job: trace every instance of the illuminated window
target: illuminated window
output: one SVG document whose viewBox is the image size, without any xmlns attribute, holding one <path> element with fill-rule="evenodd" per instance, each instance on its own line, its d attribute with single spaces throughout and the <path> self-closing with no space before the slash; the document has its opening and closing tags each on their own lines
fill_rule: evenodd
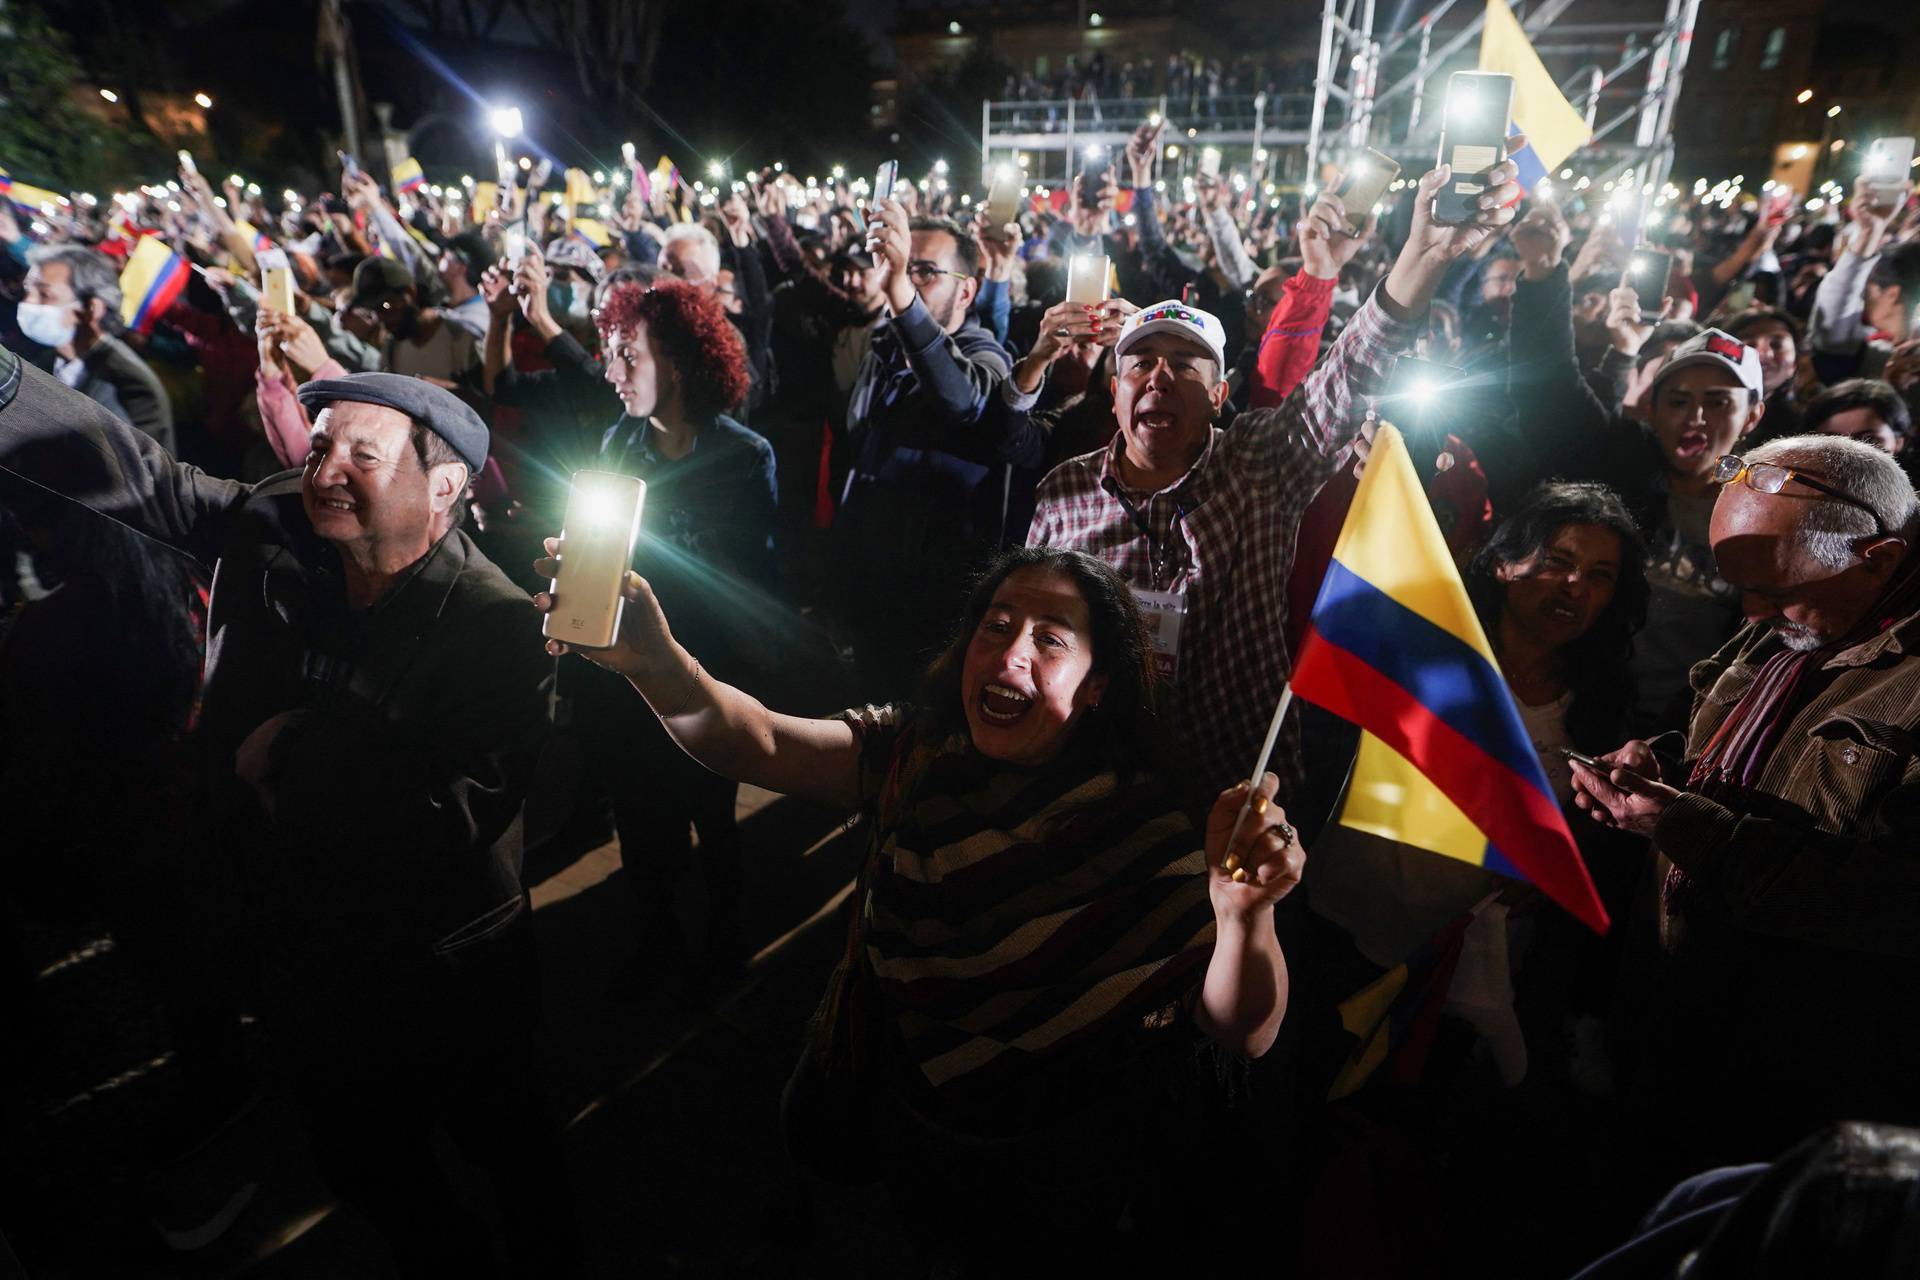
<svg viewBox="0 0 1920 1280">
<path fill-rule="evenodd" d="M 1775 27 L 1769 32 L 1760 63 L 1760 70 L 1772 70 L 1778 68 L 1783 57 L 1786 40 L 1786 33 L 1784 27 Z"/>
<path fill-rule="evenodd" d="M 1712 66 L 1714 70 L 1724 70 L 1730 66 L 1737 39 L 1737 31 L 1730 27 L 1721 30 L 1716 40 L 1712 58 Z"/>
</svg>

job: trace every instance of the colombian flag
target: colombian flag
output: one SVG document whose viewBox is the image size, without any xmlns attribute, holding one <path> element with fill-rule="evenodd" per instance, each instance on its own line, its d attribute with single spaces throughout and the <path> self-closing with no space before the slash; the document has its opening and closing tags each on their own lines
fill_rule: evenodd
<svg viewBox="0 0 1920 1280">
<path fill-rule="evenodd" d="M 598 202 L 598 195 L 589 175 L 583 170 L 570 168 L 565 171 L 565 191 L 564 200 L 570 213 L 573 207 L 584 204 L 590 205 Z"/>
<path fill-rule="evenodd" d="M 135 246 L 120 277 L 122 293 L 121 316 L 126 326 L 138 332 L 148 332 L 156 320 L 170 309 L 185 287 L 188 279 L 188 265 L 157 236 L 142 236 Z"/>
<path fill-rule="evenodd" d="M 1530 881 L 1559 905 L 1600 933 L 1609 923 L 1396 429 L 1381 426 L 1321 587 L 1291 682 L 1296 694 L 1358 725 L 1365 731 L 1340 820 L 1344 825 Z"/>
<path fill-rule="evenodd" d="M 596 251 L 612 245 L 612 237 L 603 223 L 595 219 L 581 218 L 575 220 L 570 235 Z"/>
<path fill-rule="evenodd" d="M 669 195 L 685 184 L 680 171 L 664 152 L 655 166 L 655 183 L 663 186 Z"/>
<path fill-rule="evenodd" d="M 247 240 L 256 255 L 275 247 L 272 240 L 249 222 L 243 219 L 235 219 L 235 227 Z"/>
<path fill-rule="evenodd" d="M 69 200 L 56 192 L 14 180 L 6 170 L 0 168 L 0 196 L 9 199 L 28 214 L 43 212 L 46 206 L 60 207 L 69 205 Z"/>
<path fill-rule="evenodd" d="M 1561 93 L 1504 0 L 1488 0 L 1479 58 L 1479 71 L 1507 74 L 1514 79 L 1513 127 L 1526 135 L 1527 144 L 1512 155 L 1519 168 L 1518 181 L 1524 191 L 1531 192 L 1535 185 L 1589 139 L 1590 133 L 1585 119 Z"/>
<path fill-rule="evenodd" d="M 391 174 L 396 192 L 403 194 L 411 194 L 425 186 L 425 177 L 420 163 L 410 155 L 394 165 Z"/>
</svg>

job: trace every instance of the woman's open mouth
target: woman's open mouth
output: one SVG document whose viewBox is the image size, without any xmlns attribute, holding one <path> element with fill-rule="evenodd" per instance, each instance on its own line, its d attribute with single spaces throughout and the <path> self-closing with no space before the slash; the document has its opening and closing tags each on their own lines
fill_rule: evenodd
<svg viewBox="0 0 1920 1280">
<path fill-rule="evenodd" d="M 1033 706 L 1033 699 L 1027 695 L 1003 685 L 989 684 L 984 687 L 979 702 L 979 709 L 985 719 L 994 724 L 1010 724 L 1020 719 Z"/>
<path fill-rule="evenodd" d="M 1698 457 L 1706 452 L 1710 442 L 1707 434 L 1697 431 L 1682 432 L 1676 441 L 1675 450 L 1676 456 L 1683 459 L 1690 459 Z"/>
</svg>

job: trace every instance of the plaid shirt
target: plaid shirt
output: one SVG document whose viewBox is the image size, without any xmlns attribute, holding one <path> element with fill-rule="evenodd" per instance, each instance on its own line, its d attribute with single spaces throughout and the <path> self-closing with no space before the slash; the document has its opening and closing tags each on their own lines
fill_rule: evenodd
<svg viewBox="0 0 1920 1280">
<path fill-rule="evenodd" d="M 1187 594 L 1173 710 L 1176 729 L 1209 788 L 1224 789 L 1249 772 L 1292 666 L 1286 639 L 1288 584 L 1301 516 L 1361 424 L 1366 409 L 1352 389 L 1351 376 L 1364 367 L 1383 379 L 1397 354 L 1411 347 L 1415 327 L 1395 321 L 1369 298 L 1304 384 L 1279 407 L 1241 413 L 1225 431 L 1214 427 L 1196 465 L 1177 483 L 1153 494 L 1127 492 L 1153 533 L 1153 544 L 1173 552 L 1163 579 L 1154 581 L 1148 540 L 1104 482 L 1119 479 L 1114 460 L 1125 439 L 1059 464 L 1040 484 L 1028 545 L 1076 548 L 1103 559 L 1136 588 Z M 1279 776 L 1282 797 L 1298 796 L 1304 782 L 1296 717 L 1290 716 L 1270 767 Z"/>
</svg>

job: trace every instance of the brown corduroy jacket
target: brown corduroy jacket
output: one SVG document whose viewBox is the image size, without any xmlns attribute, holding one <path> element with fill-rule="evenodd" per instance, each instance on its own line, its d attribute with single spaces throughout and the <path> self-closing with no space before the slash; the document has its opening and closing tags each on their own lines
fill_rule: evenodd
<svg viewBox="0 0 1920 1280">
<path fill-rule="evenodd" d="M 1666 809 L 1653 836 L 1657 849 L 1690 877 L 1717 919 L 1736 930 L 1858 952 L 1920 959 L 1920 613 L 1911 614 L 1823 662 L 1826 684 L 1791 715 L 1751 791 L 1734 796 L 1711 786 L 1682 796 Z M 1688 759 L 1699 755 L 1780 644 L 1769 626 L 1749 625 L 1691 673 L 1696 699 L 1688 740 Z"/>
</svg>

